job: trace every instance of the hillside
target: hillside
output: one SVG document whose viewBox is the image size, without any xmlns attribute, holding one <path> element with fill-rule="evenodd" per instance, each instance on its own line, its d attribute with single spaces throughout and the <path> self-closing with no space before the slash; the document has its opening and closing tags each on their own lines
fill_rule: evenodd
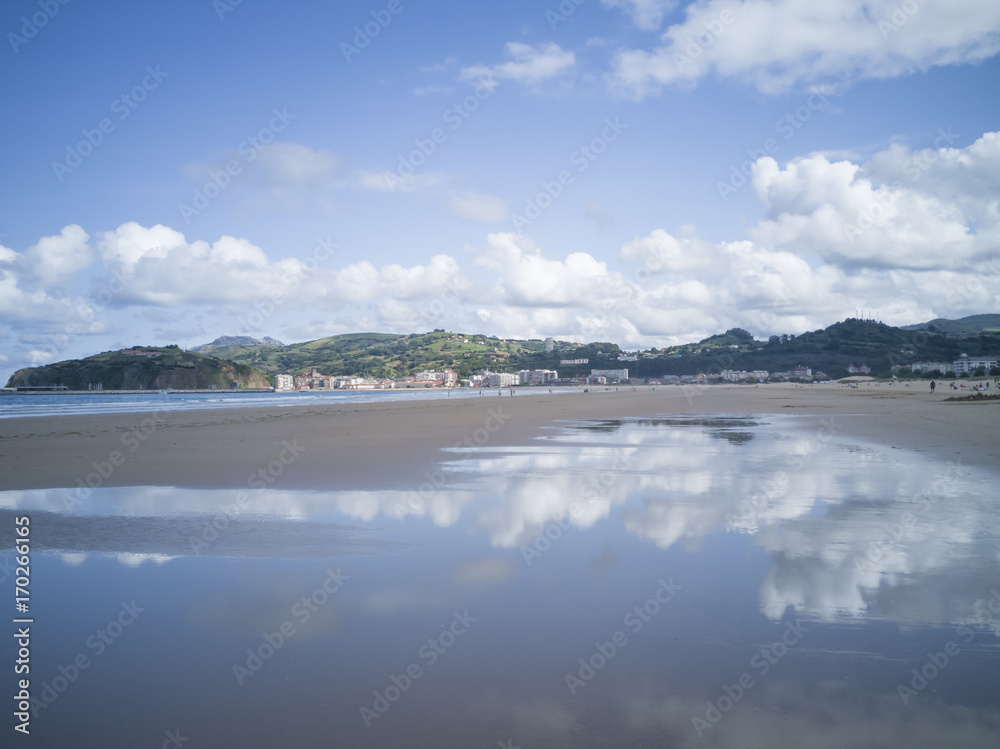
<svg viewBox="0 0 1000 749">
<path fill-rule="evenodd" d="M 956 319 L 937 318 L 927 322 L 902 327 L 903 330 L 929 330 L 955 336 L 973 336 L 983 332 L 1000 332 L 1000 314 L 979 314 Z"/>
<path fill-rule="evenodd" d="M 238 346 L 262 346 L 271 347 L 276 346 L 280 347 L 286 345 L 280 341 L 266 336 L 262 339 L 258 339 L 248 336 L 221 336 L 210 343 L 192 347 L 190 350 L 197 353 L 210 354 L 215 355 L 215 352 L 227 347 Z"/>
<path fill-rule="evenodd" d="M 434 370 L 450 366 L 463 378 L 485 368 L 495 371 L 509 371 L 525 368 L 559 368 L 559 358 L 586 358 L 600 350 L 617 357 L 619 350 L 617 345 L 609 343 L 584 345 L 556 341 L 554 352 L 546 354 L 543 340 L 509 340 L 477 334 L 458 334 L 438 330 L 430 333 L 405 335 L 372 333 L 345 334 L 281 347 L 249 346 L 226 346 L 211 350 L 213 355 L 223 356 L 273 374 L 280 373 L 298 374 L 314 368 L 329 376 L 358 374 L 371 377 L 393 377 L 410 375 L 423 370 Z"/>
<path fill-rule="evenodd" d="M 636 361 L 618 361 L 622 351 L 615 343 L 597 342 L 586 344 L 556 341 L 552 352 L 546 352 L 543 340 L 509 340 L 477 334 L 454 333 L 438 330 L 430 333 L 405 335 L 373 333 L 346 334 L 287 346 L 232 345 L 213 348 L 210 353 L 272 373 L 299 374 L 315 368 L 326 376 L 357 375 L 372 377 L 393 377 L 411 375 L 420 371 L 453 367 L 463 378 L 484 369 L 496 372 L 524 369 L 556 369 L 563 378 L 589 375 L 591 369 L 628 368 L 633 377 L 717 373 L 724 369 L 786 371 L 802 364 L 833 378 L 844 377 L 850 364 L 870 366 L 874 375 L 888 376 L 892 367 L 923 360 L 952 361 L 962 353 L 971 355 L 1000 354 L 1000 332 L 976 332 L 960 337 L 928 329 L 909 330 L 851 318 L 820 330 L 794 335 L 773 336 L 767 341 L 757 340 L 748 332 L 737 327 L 695 343 L 635 353 Z M 589 359 L 586 364 L 562 365 L 561 359 Z M 975 317 L 980 325 L 997 316 L 981 315 Z"/>
<path fill-rule="evenodd" d="M 181 350 L 175 346 L 162 347 L 138 347 L 139 354 L 128 354 L 117 351 L 106 352 L 79 360 L 69 360 L 48 365 L 18 370 L 9 379 L 7 387 L 64 385 L 71 390 L 103 389 L 108 390 L 171 389 L 230 389 L 234 381 L 241 387 L 268 387 L 272 384 L 265 374 L 246 365 Z"/>
<path fill-rule="evenodd" d="M 718 372 L 723 369 L 785 371 L 801 365 L 820 371 L 833 378 L 845 377 L 849 364 L 867 364 L 876 376 L 888 376 L 893 365 L 907 365 L 916 361 L 953 361 L 962 353 L 973 355 L 995 355 L 1000 353 L 1000 333 L 984 332 L 959 338 L 926 330 L 907 330 L 869 321 L 850 319 L 834 324 L 825 329 L 805 333 L 798 336 L 772 336 L 768 342 L 738 340 L 738 336 L 714 337 L 697 344 L 668 350 L 669 360 L 665 362 L 646 359 L 630 369 L 640 376 L 654 376 L 654 371 L 661 368 L 663 374 L 695 374 L 699 372 Z M 702 349 L 700 354 L 692 353 L 691 347 Z"/>
</svg>

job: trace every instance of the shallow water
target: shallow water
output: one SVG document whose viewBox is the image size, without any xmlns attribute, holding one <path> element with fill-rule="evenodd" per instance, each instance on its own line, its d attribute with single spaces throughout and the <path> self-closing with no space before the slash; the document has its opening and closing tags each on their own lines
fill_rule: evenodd
<svg viewBox="0 0 1000 749">
<path fill-rule="evenodd" d="M 56 416 L 116 413 L 144 413 L 232 408 L 279 407 L 389 401 L 395 402 L 421 399 L 499 397 L 496 390 L 463 388 L 448 389 L 434 388 L 367 391 L 329 390 L 317 390 L 286 392 L 243 393 L 225 391 L 194 393 L 180 391 L 160 392 L 156 391 L 140 394 L 116 394 L 97 391 L 84 394 L 63 395 L 59 393 L 11 395 L 0 396 L 0 419 L 39 416 Z M 579 393 L 582 388 L 552 387 L 552 394 Z M 545 388 L 531 388 L 520 393 L 549 392 Z"/>
<path fill-rule="evenodd" d="M 187 746 L 513 747 L 983 747 L 1000 745 L 1000 533 L 996 474 L 967 469 L 920 454 L 841 440 L 834 424 L 812 417 L 732 416 L 561 423 L 524 447 L 455 449 L 403 491 L 354 491 L 294 492 L 279 489 L 211 491 L 158 487 L 0 492 L 0 523 L 8 543 L 16 515 L 32 518 L 31 677 L 37 712 L 31 723 L 33 746 L 161 746 L 179 731 Z M 0 597 L 14 598 L 12 554 L 2 557 Z"/>
</svg>

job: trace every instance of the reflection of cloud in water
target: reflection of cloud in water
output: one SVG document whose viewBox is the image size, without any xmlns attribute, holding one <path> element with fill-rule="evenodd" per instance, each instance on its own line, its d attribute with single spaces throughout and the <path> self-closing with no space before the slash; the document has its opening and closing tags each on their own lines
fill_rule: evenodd
<svg viewBox="0 0 1000 749">
<path fill-rule="evenodd" d="M 257 517 L 232 518 L 210 543 L 204 541 L 206 517 L 189 515 L 144 517 L 122 516 L 70 516 L 35 511 L 32 516 L 32 549 L 60 552 L 69 564 L 78 564 L 86 552 L 95 552 L 117 557 L 124 564 L 134 566 L 145 561 L 162 562 L 174 557 L 191 556 L 195 551 L 208 556 L 304 558 L 370 553 L 393 547 L 375 538 L 369 529 L 341 524 L 285 521 L 277 518 Z M 0 522 L 13 527 L 14 512 L 3 510 L 0 514 Z"/>
<path fill-rule="evenodd" d="M 824 439 L 819 420 L 807 417 L 768 417 L 768 423 L 737 416 L 574 422 L 527 447 L 464 449 L 427 473 L 440 478 L 434 491 L 293 492 L 289 491 L 199 491 L 160 487 L 97 490 L 70 516 L 64 515 L 67 490 L 0 493 L 0 522 L 15 509 L 51 512 L 35 542 L 65 553 L 98 551 L 149 558 L 191 554 L 190 536 L 200 536 L 205 523 L 244 501 L 205 553 L 217 556 L 326 556 L 384 549 L 370 530 L 343 525 L 344 517 L 366 523 L 426 520 L 443 529 L 463 524 L 483 534 L 493 548 L 510 549 L 529 543 L 555 521 L 568 533 L 618 520 L 628 534 L 667 550 L 679 542 L 691 550 L 710 534 L 736 532 L 770 556 L 771 569 L 759 587 L 762 611 L 778 619 L 789 606 L 808 617 L 879 616 L 914 622 L 956 621 L 968 616 L 981 594 L 980 581 L 1000 579 L 993 478 L 977 473 L 941 475 L 948 467 L 923 455 Z M 503 570 L 486 566 L 463 574 L 487 578 Z"/>
</svg>

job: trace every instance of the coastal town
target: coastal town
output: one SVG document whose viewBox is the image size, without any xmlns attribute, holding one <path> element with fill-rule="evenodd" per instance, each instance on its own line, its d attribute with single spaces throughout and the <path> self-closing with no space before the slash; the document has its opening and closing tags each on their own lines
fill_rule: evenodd
<svg viewBox="0 0 1000 749">
<path fill-rule="evenodd" d="M 724 369 L 720 372 L 689 375 L 665 375 L 658 377 L 630 377 L 629 368 L 593 369 L 587 377 L 559 377 L 558 371 L 546 369 L 521 370 L 516 372 L 492 372 L 484 370 L 467 378 L 460 378 L 453 369 L 447 368 L 440 371 L 423 371 L 407 377 L 385 378 L 368 378 L 357 376 L 325 376 L 315 368 L 301 375 L 281 374 L 275 375 L 275 391 L 330 390 L 334 389 L 357 390 L 421 389 L 466 387 L 477 388 L 508 388 L 530 386 L 646 385 L 732 383 L 799 382 L 825 381 L 829 379 L 825 373 L 806 366 L 800 366 L 786 371 L 770 372 L 763 370 L 748 371 Z M 988 376 L 995 374 L 1000 363 L 997 358 L 963 356 L 952 362 L 915 362 L 907 367 L 897 366 L 892 367 L 893 376 L 912 374 L 961 377 Z M 850 364 L 847 369 L 849 376 L 869 376 L 872 369 L 864 364 Z M 582 364 L 587 360 L 568 360 L 563 363 Z"/>
</svg>

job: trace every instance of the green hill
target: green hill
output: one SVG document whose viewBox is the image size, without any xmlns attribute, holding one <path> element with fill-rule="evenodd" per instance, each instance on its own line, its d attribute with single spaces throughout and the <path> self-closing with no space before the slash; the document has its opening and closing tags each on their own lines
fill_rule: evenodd
<svg viewBox="0 0 1000 749">
<path fill-rule="evenodd" d="M 956 319 L 937 318 L 927 322 L 903 327 L 902 330 L 927 330 L 957 336 L 973 336 L 983 332 L 1000 332 L 1000 314 L 979 314 Z"/>
<path fill-rule="evenodd" d="M 640 360 L 639 365 L 629 368 L 639 376 L 653 376 L 658 364 L 665 374 L 690 374 L 718 372 L 723 369 L 785 371 L 801 365 L 821 371 L 829 377 L 838 378 L 846 375 L 849 364 L 868 365 L 875 376 L 888 376 L 894 365 L 904 366 L 917 361 L 953 361 L 962 353 L 973 355 L 995 355 L 1000 353 L 1000 333 L 978 332 L 961 338 L 929 330 L 909 330 L 857 319 L 848 319 L 823 329 L 794 336 L 772 336 L 768 342 L 759 341 L 749 342 L 716 337 L 694 344 L 665 350 L 671 361 Z"/>
<path fill-rule="evenodd" d="M 858 319 L 849 319 L 819 330 L 797 335 L 772 336 L 768 341 L 755 340 L 750 333 L 737 327 L 695 343 L 637 353 L 637 361 L 619 362 L 620 346 L 607 341 L 584 344 L 556 341 L 552 352 L 546 352 L 543 340 L 509 340 L 477 334 L 453 333 L 439 330 L 424 334 L 407 335 L 367 333 L 341 335 L 287 346 L 239 345 L 213 347 L 211 353 L 272 373 L 300 374 L 315 368 L 327 376 L 356 375 L 371 377 L 397 377 L 451 366 L 463 378 L 484 369 L 496 372 L 543 368 L 558 370 L 563 378 L 589 375 L 590 370 L 627 367 L 633 377 L 719 373 L 722 369 L 784 371 L 803 365 L 833 378 L 846 376 L 849 364 L 870 366 L 874 375 L 888 376 L 892 367 L 923 360 L 952 361 L 962 353 L 973 355 L 995 355 L 1000 353 L 1000 333 L 985 331 L 958 337 L 929 329 L 909 330 Z M 589 359 L 586 364 L 562 365 L 561 359 Z M 999 316 L 975 316 L 980 323 Z"/>
<path fill-rule="evenodd" d="M 184 351 L 175 346 L 161 347 L 137 347 L 138 355 L 111 351 L 78 360 L 69 360 L 48 365 L 18 370 L 9 379 L 6 387 L 44 386 L 63 385 L 72 390 L 102 389 L 107 390 L 171 389 L 231 389 L 234 382 L 240 387 L 256 388 L 269 387 L 272 383 L 265 374 L 247 365 Z"/>
<path fill-rule="evenodd" d="M 452 367 L 462 378 L 486 368 L 495 371 L 512 371 L 524 368 L 559 368 L 560 358 L 587 358 L 601 351 L 609 357 L 619 355 L 619 346 L 609 343 L 583 345 L 556 341 L 553 352 L 546 354 L 543 340 L 509 340 L 477 334 L 452 333 L 439 330 L 428 333 L 406 335 L 371 333 L 345 334 L 302 343 L 278 347 L 274 346 L 245 345 L 213 347 L 212 353 L 252 366 L 273 374 L 282 373 L 299 374 L 315 368 L 326 376 L 357 375 L 372 377 L 389 377 L 408 376 L 420 371 Z"/>
</svg>

